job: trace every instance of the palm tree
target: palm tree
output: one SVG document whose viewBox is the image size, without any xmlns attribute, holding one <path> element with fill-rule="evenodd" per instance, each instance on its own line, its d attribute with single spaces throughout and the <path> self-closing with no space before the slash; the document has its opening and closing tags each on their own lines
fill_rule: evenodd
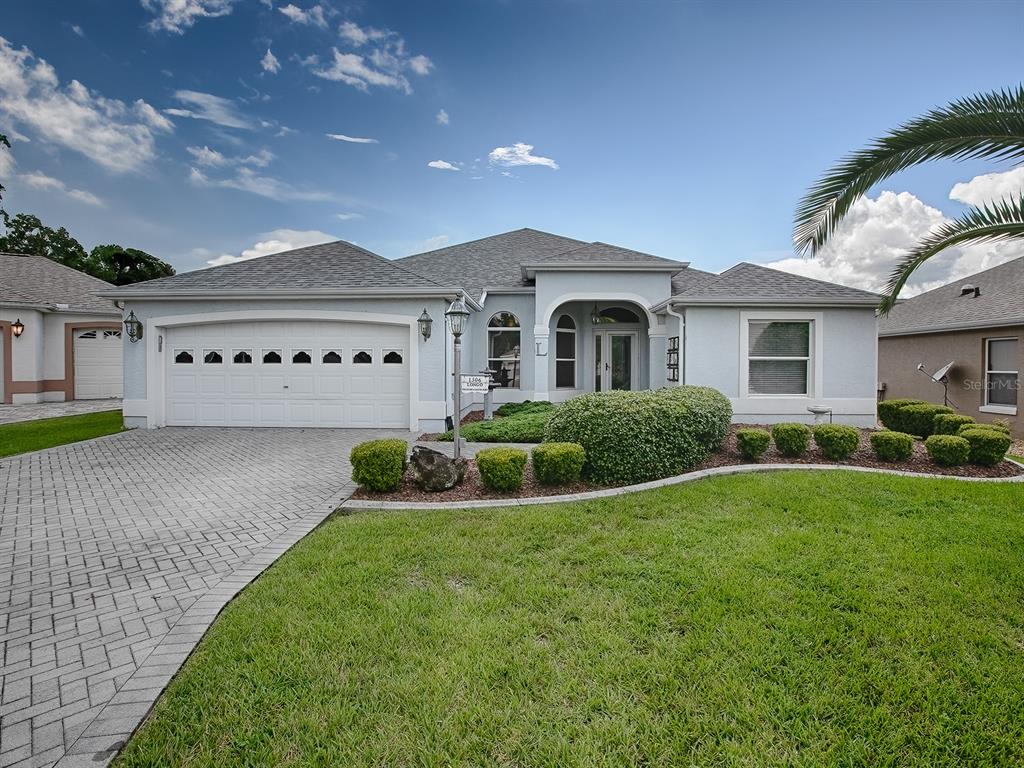
<svg viewBox="0 0 1024 768">
<path fill-rule="evenodd" d="M 1024 157 L 1024 84 L 1014 89 L 975 95 L 934 110 L 903 125 L 842 160 L 816 183 L 799 203 L 795 220 L 794 241 L 800 254 L 816 255 L 827 242 L 855 202 L 879 182 L 911 166 L 938 159 L 964 160 L 968 159 L 1017 160 Z M 958 218 L 941 226 L 918 243 L 898 264 L 891 274 L 880 307 L 882 315 L 889 312 L 910 276 L 921 264 L 946 248 L 970 242 L 991 242 L 1024 237 L 1024 200 L 1023 196 L 971 208 Z"/>
</svg>

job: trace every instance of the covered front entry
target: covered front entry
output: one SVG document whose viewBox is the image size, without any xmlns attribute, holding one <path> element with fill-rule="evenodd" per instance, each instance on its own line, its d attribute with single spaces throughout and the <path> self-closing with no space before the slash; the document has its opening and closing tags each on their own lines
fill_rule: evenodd
<svg viewBox="0 0 1024 768">
<path fill-rule="evenodd" d="M 638 331 L 612 331 L 600 329 L 593 332 L 593 345 L 595 364 L 593 373 L 594 379 L 594 391 L 625 390 L 637 390 L 638 356 Z"/>
<path fill-rule="evenodd" d="M 408 326 L 340 321 L 265 321 L 216 323 L 169 328 L 167 333 L 166 370 L 166 423 L 172 426 L 313 427 L 408 428 L 410 395 L 409 334 Z"/>
</svg>

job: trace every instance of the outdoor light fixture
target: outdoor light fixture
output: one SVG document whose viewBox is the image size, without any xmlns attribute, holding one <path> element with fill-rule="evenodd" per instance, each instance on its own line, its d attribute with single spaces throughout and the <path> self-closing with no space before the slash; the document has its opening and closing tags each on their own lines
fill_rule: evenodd
<svg viewBox="0 0 1024 768">
<path fill-rule="evenodd" d="M 445 314 L 448 319 L 453 336 L 457 339 L 462 335 L 464 328 L 465 320 L 470 314 L 460 293 L 449 307 Z"/>
<path fill-rule="evenodd" d="M 454 406 L 453 425 L 453 459 L 459 459 L 461 454 L 460 433 L 461 409 L 461 392 L 462 388 L 461 375 L 461 337 L 469 312 L 460 293 L 449 307 L 445 314 L 450 326 L 454 341 L 453 360 L 453 377 L 454 381 L 453 402 Z"/>
<path fill-rule="evenodd" d="M 131 311 L 128 317 L 124 321 L 124 326 L 128 335 L 129 340 L 134 343 L 143 337 L 143 326 L 141 321 L 135 316 L 134 311 Z"/>
<path fill-rule="evenodd" d="M 425 307 L 422 313 L 419 317 L 418 322 L 419 329 L 424 341 L 428 340 L 430 338 L 431 334 L 432 319 L 427 312 Z"/>
<path fill-rule="evenodd" d="M 15 338 L 20 337 L 24 331 L 25 326 L 21 321 L 19 317 L 15 322 L 11 324 L 11 328 L 12 334 Z"/>
<path fill-rule="evenodd" d="M 600 312 L 596 303 L 595 304 L 591 313 L 591 320 L 592 324 L 597 325 L 601 323 L 601 317 Z"/>
</svg>

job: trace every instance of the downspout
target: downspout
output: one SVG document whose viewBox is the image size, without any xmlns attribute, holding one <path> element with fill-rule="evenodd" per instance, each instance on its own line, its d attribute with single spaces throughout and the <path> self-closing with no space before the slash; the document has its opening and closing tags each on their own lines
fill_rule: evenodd
<svg viewBox="0 0 1024 768">
<path fill-rule="evenodd" d="M 671 301 L 665 305 L 666 313 L 678 319 L 679 323 L 679 350 L 680 354 L 679 367 L 679 380 L 675 386 L 680 386 L 684 385 L 686 381 L 685 372 L 686 350 L 686 337 L 685 333 L 686 329 L 685 311 L 681 313 L 674 311 Z"/>
</svg>

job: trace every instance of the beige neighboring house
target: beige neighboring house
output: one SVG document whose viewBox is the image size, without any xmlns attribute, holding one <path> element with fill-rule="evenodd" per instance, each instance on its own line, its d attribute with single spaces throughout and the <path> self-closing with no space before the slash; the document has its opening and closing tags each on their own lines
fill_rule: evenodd
<svg viewBox="0 0 1024 768">
<path fill-rule="evenodd" d="M 110 299 L 99 298 L 96 292 L 112 289 L 110 284 L 42 257 L 0 253 L 0 404 L 15 404 L 82 399 L 121 398 L 123 386 L 121 313 Z"/>
<path fill-rule="evenodd" d="M 928 377 L 952 362 L 947 378 L 949 404 L 960 412 L 984 421 L 1005 420 L 1018 437 L 1024 437 L 1024 419 L 1018 411 L 1021 407 L 1020 380 L 1024 364 L 1024 258 L 1017 259 L 901 302 L 879 325 L 879 372 L 881 396 L 887 399 L 910 397 L 942 403 L 944 386 Z"/>
</svg>

